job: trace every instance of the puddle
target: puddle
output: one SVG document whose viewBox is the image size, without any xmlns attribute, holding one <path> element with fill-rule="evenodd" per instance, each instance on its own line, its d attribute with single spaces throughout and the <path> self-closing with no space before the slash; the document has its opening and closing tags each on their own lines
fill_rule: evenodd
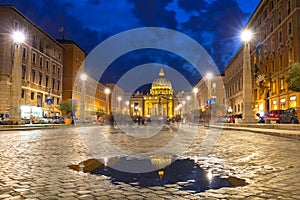
<svg viewBox="0 0 300 200">
<path fill-rule="evenodd" d="M 147 166 L 153 163 L 148 159 L 129 159 L 125 157 L 121 158 L 117 158 L 106 166 L 101 162 L 95 159 L 91 159 L 82 162 L 77 165 L 70 165 L 69 168 L 77 171 L 81 171 L 95 175 L 104 175 L 110 178 L 111 182 L 117 185 L 121 183 L 125 183 L 135 187 L 137 186 L 141 187 L 162 186 L 171 184 L 180 190 L 187 190 L 193 193 L 202 192 L 209 189 L 217 189 L 225 187 L 235 187 L 248 185 L 244 179 L 240 179 L 235 177 L 222 178 L 214 175 L 209 171 L 208 172 L 203 170 L 191 159 L 180 159 L 173 161 L 170 165 L 166 166 L 162 169 L 158 170 L 153 166 L 154 170 L 146 173 L 133 173 L 116 170 L 121 166 L 127 168 L 131 168 L 137 166 Z"/>
</svg>

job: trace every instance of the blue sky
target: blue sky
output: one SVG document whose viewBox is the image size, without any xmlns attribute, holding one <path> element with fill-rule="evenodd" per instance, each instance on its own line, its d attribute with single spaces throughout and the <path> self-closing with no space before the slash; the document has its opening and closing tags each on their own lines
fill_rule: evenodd
<svg viewBox="0 0 300 200">
<path fill-rule="evenodd" d="M 240 32 L 247 21 L 261 0 L 62 0 L 58 1 L 52 0 L 0 0 L 0 5 L 13 5 L 43 29 L 55 38 L 61 39 L 63 34 L 57 31 L 59 27 L 64 26 L 65 34 L 64 32 L 65 39 L 72 40 L 76 42 L 89 53 L 97 44 L 116 34 L 130 29 L 142 27 L 160 27 L 172 29 L 188 35 L 202 45 L 211 56 L 222 73 L 225 65 L 241 44 L 239 37 Z M 138 60 L 133 64 L 139 64 L 143 63 L 142 58 L 145 59 L 145 55 L 141 55 L 137 56 L 133 56 Z M 118 62 L 124 62 L 123 59 Z M 172 59 L 171 63 L 175 63 Z"/>
</svg>

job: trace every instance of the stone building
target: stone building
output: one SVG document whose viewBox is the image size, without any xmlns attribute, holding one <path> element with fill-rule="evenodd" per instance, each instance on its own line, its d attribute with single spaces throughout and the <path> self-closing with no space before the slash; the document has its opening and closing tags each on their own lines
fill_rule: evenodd
<svg viewBox="0 0 300 200">
<path fill-rule="evenodd" d="M 64 47 L 15 8 L 11 6 L 0 6 L 0 83 L 0 113 L 6 113 L 10 115 L 12 121 L 17 122 L 20 118 L 39 117 L 54 115 L 59 112 L 56 108 L 62 98 L 62 86 L 63 58 L 62 56 Z M 16 31 L 25 35 L 25 42 L 17 43 L 11 38 Z"/>
<path fill-rule="evenodd" d="M 106 86 L 101 83 L 95 79 L 91 76 L 85 73 L 85 60 L 86 52 L 77 44 L 73 41 L 67 40 L 57 40 L 65 49 L 63 53 L 63 65 L 65 66 L 63 71 L 62 100 L 72 100 L 77 106 L 77 110 L 74 116 L 79 119 L 84 117 L 84 121 L 90 121 L 94 120 L 98 112 L 102 112 L 105 111 L 106 99 L 106 95 L 104 92 Z"/>
<path fill-rule="evenodd" d="M 205 111 L 208 105 L 213 104 L 218 106 L 218 111 L 215 115 L 224 115 L 225 99 L 224 77 L 224 76 L 225 75 L 213 75 L 209 81 L 206 77 L 204 77 L 196 84 L 195 88 L 198 88 L 197 97 L 198 102 L 198 106 L 201 110 L 202 112 Z"/>
<path fill-rule="evenodd" d="M 253 37 L 249 43 L 250 44 L 252 77 L 253 105 L 253 114 L 260 112 L 265 112 L 274 109 L 285 109 L 292 107 L 300 106 L 300 94 L 292 91 L 288 91 L 286 80 L 288 71 L 293 63 L 300 62 L 300 42 L 299 38 L 300 32 L 300 2 L 296 0 L 262 0 L 249 20 L 245 28 L 250 30 L 254 33 Z M 233 109 L 233 112 L 238 112 L 238 107 L 243 105 L 240 93 L 242 87 L 243 55 L 243 47 L 241 47 L 236 54 L 228 64 L 225 69 L 225 81 L 227 100 L 227 107 Z"/>
<path fill-rule="evenodd" d="M 166 78 L 163 69 L 161 69 L 158 76 L 152 83 L 151 88 L 148 94 L 144 94 L 138 92 L 131 96 L 130 101 L 129 108 L 129 112 L 131 116 L 140 116 L 149 117 L 156 116 L 173 119 L 175 115 L 175 107 L 179 104 L 177 99 L 174 94 L 171 82 Z"/>
</svg>

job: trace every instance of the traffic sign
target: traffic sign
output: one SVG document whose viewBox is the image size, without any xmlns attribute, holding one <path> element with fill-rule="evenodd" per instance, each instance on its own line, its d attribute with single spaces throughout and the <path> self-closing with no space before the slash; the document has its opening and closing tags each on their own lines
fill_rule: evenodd
<svg viewBox="0 0 300 200">
<path fill-rule="evenodd" d="M 51 98 L 47 98 L 46 101 L 47 104 L 53 104 L 53 99 Z"/>
<path fill-rule="evenodd" d="M 213 96 L 210 100 L 211 104 L 215 104 L 216 102 L 216 98 L 214 97 Z"/>
<path fill-rule="evenodd" d="M 206 100 L 206 104 L 208 105 L 211 104 L 211 100 Z"/>
</svg>

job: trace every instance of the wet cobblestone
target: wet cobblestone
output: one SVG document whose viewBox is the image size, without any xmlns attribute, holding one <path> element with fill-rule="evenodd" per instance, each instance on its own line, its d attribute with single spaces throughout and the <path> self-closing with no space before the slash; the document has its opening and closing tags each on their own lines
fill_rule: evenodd
<svg viewBox="0 0 300 200">
<path fill-rule="evenodd" d="M 199 156 L 207 129 L 195 126 L 186 126 L 187 138 L 190 130 L 198 129 L 197 134 L 189 148 L 182 157 L 188 157 L 193 159 L 205 170 L 211 170 L 213 174 L 223 177 L 233 176 L 246 179 L 249 185 L 243 187 L 229 188 L 224 188 L 216 190 L 208 190 L 204 192 L 194 194 L 190 192 L 179 190 L 179 184 L 170 184 L 162 186 L 143 188 L 122 183 L 118 185 L 113 185 L 107 177 L 81 173 L 68 169 L 68 165 L 82 161 L 93 157 L 88 151 L 79 136 L 78 131 L 90 132 L 100 128 L 98 127 L 87 127 L 44 130 L 18 131 L 0 132 L 0 199 L 102 199 L 211 199 L 300 199 L 300 179 L 298 175 L 300 171 L 300 141 L 296 140 L 268 135 L 229 130 L 223 130 L 217 142 L 205 157 Z M 123 134 L 115 133 L 109 136 L 116 143 L 123 145 L 128 145 L 124 139 Z M 180 139 L 182 145 L 175 147 L 178 149 L 186 147 L 185 138 Z M 161 138 L 162 143 L 169 138 Z M 133 149 L 139 151 L 139 145 Z M 104 134 L 109 134 L 106 129 Z M 104 148 L 109 145 L 103 144 Z M 110 152 L 109 148 L 104 151 Z"/>
</svg>

